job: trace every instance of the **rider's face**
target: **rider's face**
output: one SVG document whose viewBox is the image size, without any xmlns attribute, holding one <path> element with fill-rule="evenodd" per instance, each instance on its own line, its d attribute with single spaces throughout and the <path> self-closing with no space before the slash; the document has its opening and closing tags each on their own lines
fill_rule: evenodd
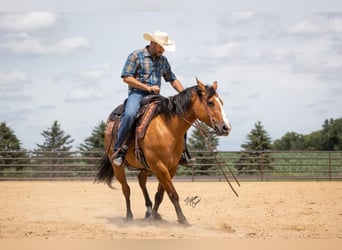
<svg viewBox="0 0 342 250">
<path fill-rule="evenodd" d="M 157 43 L 153 42 L 152 41 L 150 46 L 151 48 L 152 56 L 157 56 L 157 57 L 161 56 L 164 52 L 165 50 L 162 46 Z"/>
</svg>

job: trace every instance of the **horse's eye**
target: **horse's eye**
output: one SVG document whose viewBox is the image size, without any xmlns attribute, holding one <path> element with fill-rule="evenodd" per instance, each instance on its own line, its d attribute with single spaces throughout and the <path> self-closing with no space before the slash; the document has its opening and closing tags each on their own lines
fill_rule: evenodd
<svg viewBox="0 0 342 250">
<path fill-rule="evenodd" d="M 211 101 L 208 101 L 207 103 L 209 107 L 213 107 L 214 105 L 215 104 Z"/>
</svg>

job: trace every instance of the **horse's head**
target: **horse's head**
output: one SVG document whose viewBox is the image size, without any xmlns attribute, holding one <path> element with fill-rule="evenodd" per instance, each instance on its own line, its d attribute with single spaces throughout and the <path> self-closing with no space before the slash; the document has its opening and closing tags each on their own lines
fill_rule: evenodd
<svg viewBox="0 0 342 250">
<path fill-rule="evenodd" d="M 227 118 L 223 109 L 223 102 L 216 92 L 217 88 L 217 82 L 215 81 L 211 86 L 207 86 L 197 79 L 197 92 L 196 99 L 194 103 L 194 107 L 193 107 L 195 115 L 198 119 L 205 123 L 209 126 L 214 129 L 217 135 L 223 135 L 227 136 L 231 130 L 231 126 Z"/>
</svg>

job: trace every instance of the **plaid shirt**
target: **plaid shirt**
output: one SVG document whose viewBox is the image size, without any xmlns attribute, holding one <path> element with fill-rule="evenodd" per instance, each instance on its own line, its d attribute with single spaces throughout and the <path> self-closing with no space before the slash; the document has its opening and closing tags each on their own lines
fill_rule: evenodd
<svg viewBox="0 0 342 250">
<path fill-rule="evenodd" d="M 166 57 L 162 56 L 158 57 L 154 60 L 148 50 L 148 45 L 145 48 L 132 52 L 128 57 L 122 71 L 121 78 L 131 76 L 135 78 L 141 82 L 151 86 L 155 85 L 160 87 L 161 83 L 161 77 L 163 77 L 165 81 L 172 83 L 177 78 L 171 70 L 171 67 Z M 135 88 L 129 87 L 130 92 L 136 90 Z"/>
</svg>

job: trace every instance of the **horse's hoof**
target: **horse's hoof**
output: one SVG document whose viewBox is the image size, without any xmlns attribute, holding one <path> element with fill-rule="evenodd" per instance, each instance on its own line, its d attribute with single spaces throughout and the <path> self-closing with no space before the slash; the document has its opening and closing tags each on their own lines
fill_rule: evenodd
<svg viewBox="0 0 342 250">
<path fill-rule="evenodd" d="M 183 220 L 178 222 L 183 226 L 187 227 L 191 226 L 191 223 L 190 225 L 186 219 Z"/>
<path fill-rule="evenodd" d="M 153 212 L 149 215 L 150 216 L 146 218 L 151 221 L 154 220 L 162 220 L 162 218 L 160 214 L 158 213 L 153 213 Z"/>
<path fill-rule="evenodd" d="M 162 220 L 162 216 L 158 213 L 156 213 L 153 217 L 154 220 Z"/>
<path fill-rule="evenodd" d="M 151 218 L 149 217 L 151 216 L 150 212 L 146 211 L 145 214 L 145 219 Z"/>
<path fill-rule="evenodd" d="M 151 206 L 147 206 L 147 209 L 145 213 L 145 219 L 149 218 L 153 212 L 152 207 Z"/>
<path fill-rule="evenodd" d="M 131 214 L 127 214 L 126 217 L 126 221 L 132 221 L 133 219 L 133 215 Z"/>
</svg>

